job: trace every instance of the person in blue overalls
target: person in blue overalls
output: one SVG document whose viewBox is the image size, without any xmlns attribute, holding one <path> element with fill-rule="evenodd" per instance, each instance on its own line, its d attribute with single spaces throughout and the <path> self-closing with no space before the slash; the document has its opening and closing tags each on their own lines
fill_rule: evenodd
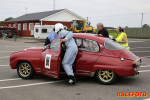
<svg viewBox="0 0 150 100">
<path fill-rule="evenodd" d="M 59 35 L 55 34 L 54 28 L 53 30 L 47 37 L 45 41 L 44 47 L 45 46 L 51 43 L 53 39 L 57 38 Z"/>
<path fill-rule="evenodd" d="M 74 36 L 73 32 L 65 30 L 63 25 L 61 23 L 57 23 L 56 25 L 55 23 L 55 33 L 59 35 L 59 37 L 64 38 L 60 40 L 62 41 L 60 42 L 65 42 L 66 48 L 67 46 L 66 50 L 62 63 L 63 67 L 65 71 L 69 77 L 69 81 L 66 83 L 72 84 L 70 85 L 74 85 L 76 84 L 76 80 L 74 75 L 73 72 L 72 65 L 75 60 L 78 50 L 77 46 L 74 39 L 73 38 L 73 34 Z"/>
</svg>

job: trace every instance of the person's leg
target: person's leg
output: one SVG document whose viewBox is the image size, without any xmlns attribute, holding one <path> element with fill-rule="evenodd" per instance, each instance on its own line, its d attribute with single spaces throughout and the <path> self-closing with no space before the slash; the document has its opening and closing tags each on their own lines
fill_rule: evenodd
<svg viewBox="0 0 150 100">
<path fill-rule="evenodd" d="M 62 62 L 63 67 L 68 76 L 70 75 L 74 75 L 73 74 L 72 68 L 71 70 L 69 64 L 71 59 L 73 55 L 72 50 L 73 49 L 69 48 L 67 49 Z"/>
<path fill-rule="evenodd" d="M 45 46 L 47 45 L 50 44 L 50 41 L 48 37 L 47 37 L 45 41 L 44 47 Z"/>
<path fill-rule="evenodd" d="M 72 64 L 74 61 L 76 57 L 77 51 L 74 51 L 76 50 L 72 48 L 68 48 L 66 51 L 62 64 L 63 64 L 64 69 L 69 77 L 69 81 L 66 83 L 73 85 L 75 85 L 76 81 L 73 73 Z"/>
</svg>

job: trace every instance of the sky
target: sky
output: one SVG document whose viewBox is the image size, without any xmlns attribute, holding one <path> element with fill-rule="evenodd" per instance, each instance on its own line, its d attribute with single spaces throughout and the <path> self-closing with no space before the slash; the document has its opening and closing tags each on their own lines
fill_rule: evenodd
<svg viewBox="0 0 150 100">
<path fill-rule="evenodd" d="M 119 26 L 124 27 L 128 26 L 129 27 L 141 27 L 142 15 L 143 12 L 143 20 L 142 25 L 144 24 L 148 24 L 150 27 L 150 0 L 55 0 L 55 10 L 64 9 L 66 8 L 67 9 L 86 19 L 87 19 L 88 16 L 88 19 L 91 23 L 92 26 L 96 28 L 96 24 L 99 22 L 102 22 L 105 28 L 106 27 L 115 27 L 115 28 Z M 27 13 L 33 13 L 40 12 L 49 11 L 53 10 L 54 0 L 0 0 L 0 21 L 4 21 L 6 18 L 11 17 L 15 18 L 23 15 L 26 14 L 26 9 L 24 8 L 27 8 Z"/>
</svg>

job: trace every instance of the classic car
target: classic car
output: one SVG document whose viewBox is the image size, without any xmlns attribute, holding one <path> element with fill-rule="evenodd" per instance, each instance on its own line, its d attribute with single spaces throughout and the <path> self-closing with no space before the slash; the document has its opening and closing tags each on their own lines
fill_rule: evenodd
<svg viewBox="0 0 150 100">
<path fill-rule="evenodd" d="M 75 33 L 73 37 L 77 45 L 78 49 L 78 54 L 77 54 L 75 62 L 73 64 L 73 68 L 75 76 L 88 76 L 92 77 L 96 76 L 96 77 L 101 84 L 111 84 L 116 81 L 117 77 L 120 76 L 134 76 L 139 73 L 138 71 L 141 64 L 141 58 L 135 55 L 130 51 L 120 45 L 114 41 L 108 38 L 103 37 L 96 34 L 84 33 Z M 59 38 L 54 39 L 46 48 L 42 47 L 34 47 L 25 49 L 11 54 L 10 59 L 10 65 L 12 69 L 17 69 L 17 73 L 21 78 L 26 79 L 33 77 L 34 73 L 37 73 L 45 75 L 54 78 L 59 78 L 59 76 L 65 73 L 61 64 L 66 48 L 64 44 L 60 42 L 61 38 L 57 37 Z"/>
</svg>

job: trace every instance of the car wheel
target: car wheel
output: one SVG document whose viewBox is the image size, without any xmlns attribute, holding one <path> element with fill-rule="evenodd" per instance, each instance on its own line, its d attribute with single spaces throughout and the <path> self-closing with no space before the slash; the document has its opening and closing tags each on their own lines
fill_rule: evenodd
<svg viewBox="0 0 150 100">
<path fill-rule="evenodd" d="M 28 62 L 24 62 L 26 61 L 22 62 L 21 62 L 18 64 L 17 71 L 18 74 L 21 78 L 26 79 L 32 78 L 34 74 L 34 71 L 32 65 Z"/>
<path fill-rule="evenodd" d="M 111 70 L 98 70 L 96 73 L 96 77 L 101 84 L 105 84 L 106 85 L 111 84 L 116 81 L 117 77 L 117 76 L 115 72 Z"/>
</svg>

